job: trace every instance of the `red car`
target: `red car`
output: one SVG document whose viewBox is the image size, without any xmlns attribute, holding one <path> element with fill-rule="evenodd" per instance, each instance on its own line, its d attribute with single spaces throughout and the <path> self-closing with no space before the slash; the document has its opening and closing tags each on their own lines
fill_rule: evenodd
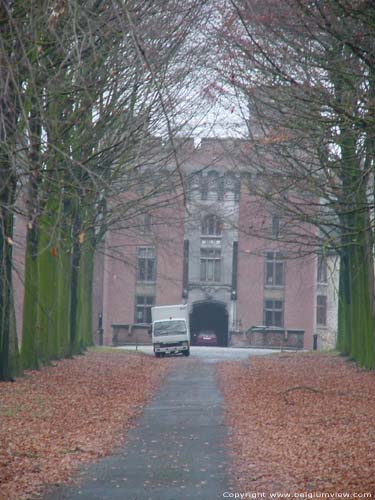
<svg viewBox="0 0 375 500">
<path fill-rule="evenodd" d="M 217 346 L 217 338 L 216 334 L 212 331 L 203 331 L 198 334 L 198 335 L 196 339 L 196 345 L 205 346 Z"/>
</svg>

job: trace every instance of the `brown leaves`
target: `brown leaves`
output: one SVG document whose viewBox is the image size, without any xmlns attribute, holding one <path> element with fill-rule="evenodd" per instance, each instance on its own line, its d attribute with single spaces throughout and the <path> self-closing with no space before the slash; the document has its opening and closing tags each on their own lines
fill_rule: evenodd
<svg viewBox="0 0 375 500">
<path fill-rule="evenodd" d="M 169 360 L 161 362 L 150 357 L 120 353 L 91 353 L 77 359 L 60 361 L 56 366 L 28 372 L 26 377 L 13 384 L 0 383 L 0 499 L 19 500 L 29 497 L 31 493 L 41 490 L 44 484 L 60 483 L 68 478 L 79 463 L 88 461 L 108 453 L 114 445 L 119 444 L 122 435 L 131 425 L 135 417 L 139 413 L 170 365 Z"/>
<path fill-rule="evenodd" d="M 268 357 L 254 357 L 248 364 L 228 363 L 219 366 L 221 385 L 228 408 L 227 418 L 232 430 L 231 443 L 237 491 L 286 492 L 292 494 L 300 492 L 349 492 L 354 493 L 375 492 L 375 373 L 362 372 L 340 358 L 320 355 L 315 356 L 300 353 Z"/>
</svg>

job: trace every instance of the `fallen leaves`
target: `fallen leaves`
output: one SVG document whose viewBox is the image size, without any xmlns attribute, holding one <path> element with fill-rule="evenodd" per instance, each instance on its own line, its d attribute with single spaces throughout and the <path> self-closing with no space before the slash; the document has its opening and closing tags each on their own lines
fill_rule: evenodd
<svg viewBox="0 0 375 500">
<path fill-rule="evenodd" d="M 229 438 L 233 459 L 233 476 L 236 482 L 236 490 L 269 493 L 286 492 L 293 494 L 305 492 L 332 493 L 375 493 L 375 372 L 363 372 L 339 357 L 296 353 L 287 356 L 253 357 L 249 362 L 241 363 L 228 362 L 220 365 L 218 372 L 227 407 L 227 419 L 231 433 Z"/>
<path fill-rule="evenodd" d="M 75 359 L 59 361 L 55 366 L 46 367 L 39 371 L 28 371 L 25 377 L 12 384 L 0 383 L 0 500 L 22 500 L 39 491 L 47 484 L 58 484 L 68 479 L 80 463 L 87 462 L 109 453 L 114 446 L 120 445 L 126 432 L 163 378 L 171 364 L 172 360 L 157 360 L 151 357 L 120 352 L 93 352 Z"/>
</svg>

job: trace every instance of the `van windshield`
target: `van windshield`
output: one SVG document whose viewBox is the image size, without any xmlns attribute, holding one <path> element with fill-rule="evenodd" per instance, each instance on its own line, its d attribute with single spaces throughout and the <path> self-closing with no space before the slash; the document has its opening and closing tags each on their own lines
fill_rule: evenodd
<svg viewBox="0 0 375 500">
<path fill-rule="evenodd" d="M 171 320 L 169 321 L 161 321 L 154 324 L 154 336 L 171 335 L 186 335 L 186 326 L 185 321 L 181 320 Z"/>
</svg>

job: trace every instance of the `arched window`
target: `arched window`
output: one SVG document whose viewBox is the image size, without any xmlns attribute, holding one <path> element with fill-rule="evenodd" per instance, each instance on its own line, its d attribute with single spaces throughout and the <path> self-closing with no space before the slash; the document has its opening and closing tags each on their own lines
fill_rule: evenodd
<svg viewBox="0 0 375 500">
<path fill-rule="evenodd" d="M 223 225 L 221 219 L 217 216 L 213 214 L 210 214 L 205 216 L 202 222 L 201 230 L 201 234 L 205 236 L 220 236 L 222 233 L 222 229 Z"/>
</svg>

